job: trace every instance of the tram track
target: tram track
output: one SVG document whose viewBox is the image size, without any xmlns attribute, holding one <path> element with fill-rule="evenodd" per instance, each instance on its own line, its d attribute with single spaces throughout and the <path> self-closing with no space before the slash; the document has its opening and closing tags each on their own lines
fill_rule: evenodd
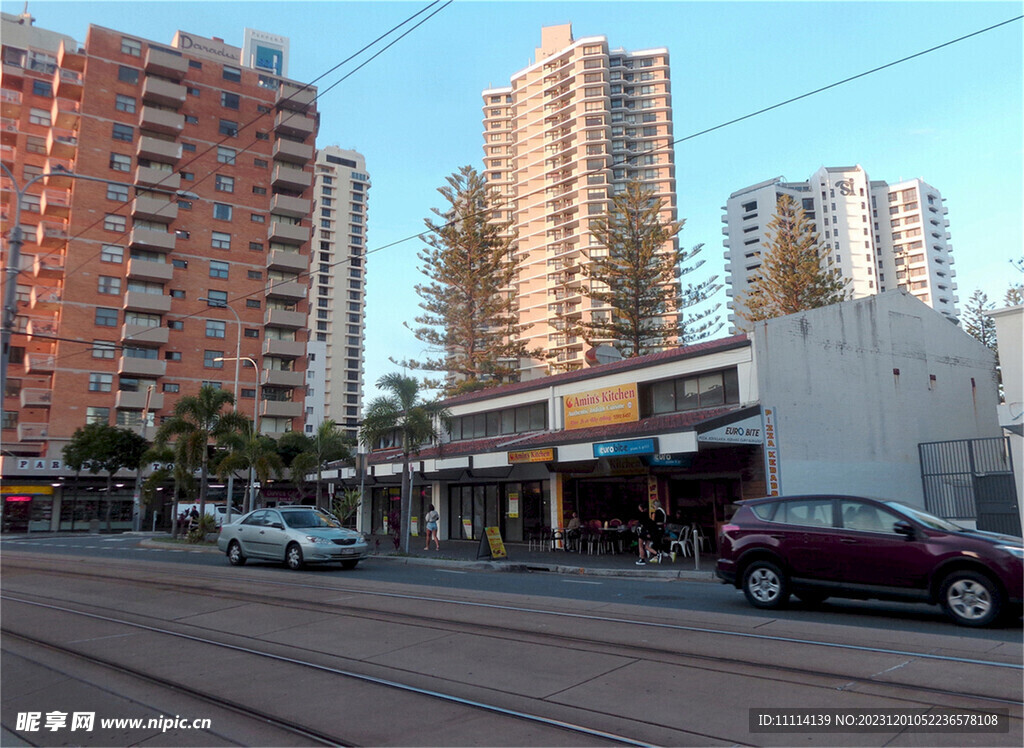
<svg viewBox="0 0 1024 748">
<path fill-rule="evenodd" d="M 247 581 L 216 574 L 192 574 L 187 583 L 162 579 L 132 579 L 132 584 L 243 603 L 258 603 L 320 614 L 356 618 L 383 623 L 402 623 L 423 629 L 485 637 L 502 642 L 526 640 L 534 644 L 579 652 L 580 656 L 596 653 L 711 672 L 732 672 L 776 682 L 843 682 L 845 688 L 884 689 L 890 697 L 916 703 L 933 703 L 935 699 L 968 699 L 994 706 L 1021 707 L 1019 687 L 1000 693 L 984 692 L 980 689 L 997 679 L 990 677 L 971 678 L 976 688 L 944 688 L 924 683 L 901 683 L 844 670 L 781 663 L 776 656 L 764 662 L 685 648 L 687 636 L 675 636 L 670 645 L 663 640 L 665 635 L 698 633 L 704 637 L 717 635 L 731 637 L 741 633 L 745 639 L 797 648 L 824 648 L 885 657 L 905 658 L 909 661 L 927 661 L 995 673 L 1005 671 L 1018 681 L 1022 663 L 1003 660 L 945 656 L 923 651 L 905 651 L 835 642 L 805 640 L 683 625 L 657 621 L 571 613 L 555 609 L 547 610 L 362 589 L 349 586 L 305 584 L 298 582 L 272 582 L 261 578 L 260 585 L 282 587 L 282 595 L 236 588 Z M 380 611 L 336 600 L 323 601 L 284 595 L 285 590 L 292 592 L 343 594 L 368 599 L 380 598 L 441 606 L 443 613 L 391 609 Z M 577 630 L 570 633 L 556 632 L 536 624 L 535 619 L 549 616 L 566 617 L 583 622 L 611 625 L 609 633 L 602 636 Z M 55 570 L 35 563 L 21 568 L 64 576 L 107 582 L 114 578 L 124 584 L 123 565 L 112 566 L 113 575 L 97 571 Z M 447 608 L 494 611 L 518 616 L 513 623 L 496 623 L 455 617 Z M 657 643 L 638 643 L 637 630 L 653 629 L 663 639 Z M 197 589 L 196 584 L 226 584 L 236 589 Z M 817 659 L 805 654 L 797 663 Z M 318 656 L 326 653 L 313 651 Z"/>
</svg>

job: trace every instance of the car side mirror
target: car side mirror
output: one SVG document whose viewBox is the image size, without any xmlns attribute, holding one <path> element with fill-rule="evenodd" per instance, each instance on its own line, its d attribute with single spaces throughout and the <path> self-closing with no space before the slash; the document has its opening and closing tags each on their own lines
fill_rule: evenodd
<svg viewBox="0 0 1024 748">
<path fill-rule="evenodd" d="M 900 520 L 893 524 L 893 531 L 898 534 L 904 535 L 907 540 L 914 540 L 916 537 L 916 532 L 914 527 L 908 521 Z"/>
<path fill-rule="evenodd" d="M 276 522 L 269 525 L 271 528 L 278 529 L 284 529 L 283 523 L 279 523 Z"/>
</svg>

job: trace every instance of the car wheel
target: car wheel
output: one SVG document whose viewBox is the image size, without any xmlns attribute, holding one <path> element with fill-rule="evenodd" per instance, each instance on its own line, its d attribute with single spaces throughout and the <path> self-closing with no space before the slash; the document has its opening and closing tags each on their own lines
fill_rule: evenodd
<svg viewBox="0 0 1024 748">
<path fill-rule="evenodd" d="M 986 626 L 998 618 L 1002 607 L 1002 595 L 995 583 L 983 574 L 971 571 L 955 571 L 945 578 L 940 589 L 940 602 L 947 615 L 959 625 L 975 627 Z"/>
<path fill-rule="evenodd" d="M 247 560 L 238 541 L 231 541 L 227 550 L 227 556 L 230 564 L 236 566 L 240 566 L 245 564 Z"/>
<path fill-rule="evenodd" d="M 746 569 L 743 578 L 743 591 L 749 603 L 758 608 L 769 609 L 782 607 L 787 601 L 789 596 L 789 584 L 785 575 L 776 564 L 765 560 L 753 561 Z"/>
<path fill-rule="evenodd" d="M 796 597 L 805 604 L 809 606 L 815 606 L 820 605 L 828 599 L 828 595 L 818 592 L 803 591 L 795 593 Z"/>
<path fill-rule="evenodd" d="M 301 548 L 297 544 L 293 543 L 286 548 L 285 562 L 289 569 L 294 570 L 298 570 L 302 568 L 303 564 L 303 556 Z"/>
<path fill-rule="evenodd" d="M 350 570 L 356 568 L 357 564 L 358 564 L 358 560 L 346 560 L 341 562 L 342 569 Z"/>
</svg>

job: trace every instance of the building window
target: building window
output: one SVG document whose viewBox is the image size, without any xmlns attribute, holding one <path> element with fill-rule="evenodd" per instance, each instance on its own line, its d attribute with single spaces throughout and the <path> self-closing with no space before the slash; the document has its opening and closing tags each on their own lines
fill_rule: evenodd
<svg viewBox="0 0 1024 748">
<path fill-rule="evenodd" d="M 106 359 L 111 360 L 115 358 L 115 354 L 116 348 L 115 343 L 108 341 L 93 340 L 92 357 L 98 359 Z"/>
<path fill-rule="evenodd" d="M 98 281 L 98 293 L 110 295 L 119 295 L 121 292 L 121 278 L 108 276 L 99 276 Z"/>
<path fill-rule="evenodd" d="M 119 313 L 117 309 L 97 307 L 95 311 L 95 316 L 94 321 L 97 326 L 115 327 L 118 325 Z"/>
<path fill-rule="evenodd" d="M 254 308 L 259 309 L 261 306 L 261 301 L 258 299 L 246 299 L 246 308 Z"/>
<path fill-rule="evenodd" d="M 228 275 L 229 264 L 227 262 L 217 261 L 211 261 L 209 275 L 214 278 L 227 279 Z"/>
<path fill-rule="evenodd" d="M 223 307 L 227 305 L 227 292 L 218 290 L 209 290 L 207 296 L 208 302 L 208 306 L 219 307 Z"/>
<path fill-rule="evenodd" d="M 258 168 L 267 168 L 269 165 L 268 161 L 264 160 L 265 159 L 254 158 L 254 166 Z"/>
<path fill-rule="evenodd" d="M 124 248 L 117 245 L 104 244 L 101 248 L 100 259 L 102 262 L 117 263 L 123 262 Z"/>
<path fill-rule="evenodd" d="M 204 367 L 209 368 L 222 369 L 224 361 L 215 359 L 223 358 L 223 351 L 205 350 L 204 353 Z"/>
<path fill-rule="evenodd" d="M 127 202 L 129 197 L 129 189 L 127 185 L 117 184 L 108 184 L 106 195 L 107 199 L 122 202 Z"/>
<path fill-rule="evenodd" d="M 236 161 L 236 150 L 232 148 L 222 146 L 218 146 L 217 151 L 217 162 L 230 165 L 234 165 Z"/>
<path fill-rule="evenodd" d="M 178 362 L 182 361 L 182 353 L 175 351 L 167 351 L 164 355 L 164 359 L 168 361 Z"/>
<path fill-rule="evenodd" d="M 184 322 L 181 320 L 168 320 L 167 326 L 170 330 L 183 331 L 184 327 Z"/>
<path fill-rule="evenodd" d="M 206 320 L 206 337 L 215 338 L 224 338 L 226 334 L 226 322 L 219 320 Z"/>
<path fill-rule="evenodd" d="M 221 105 L 226 108 L 237 110 L 239 109 L 240 98 L 238 94 L 226 92 L 221 92 Z"/>
<path fill-rule="evenodd" d="M 51 117 L 50 112 L 45 110 L 32 108 L 30 109 L 29 120 L 30 123 L 44 126 L 51 126 Z"/>
<path fill-rule="evenodd" d="M 180 390 L 180 385 L 177 383 L 164 382 L 162 386 L 162 391 L 169 393 L 178 393 Z"/>
<path fill-rule="evenodd" d="M 232 206 L 220 203 L 214 203 L 213 212 L 213 217 L 218 220 L 228 221 L 232 220 Z"/>
<path fill-rule="evenodd" d="M 212 232 L 211 239 L 211 247 L 218 249 L 230 249 L 231 235 L 223 232 Z"/>
<path fill-rule="evenodd" d="M 135 57 L 141 57 L 141 42 L 126 37 L 122 37 L 120 51 L 125 54 Z"/>
<path fill-rule="evenodd" d="M 137 84 L 139 80 L 139 69 L 123 65 L 119 66 L 118 75 L 118 81 L 134 84 Z"/>
<path fill-rule="evenodd" d="M 128 125 L 118 123 L 114 123 L 113 126 L 112 139 L 125 142 L 133 142 L 134 136 L 134 128 Z"/>
<path fill-rule="evenodd" d="M 244 331 L 244 336 L 247 338 L 252 338 L 257 339 L 260 337 L 260 333 L 259 329 L 247 328 Z"/>
<path fill-rule="evenodd" d="M 128 113 L 134 113 L 136 110 L 136 99 L 122 94 L 117 94 L 115 98 L 115 110 Z"/>
<path fill-rule="evenodd" d="M 88 391 L 93 392 L 110 392 L 112 388 L 112 383 L 113 375 L 108 373 L 94 373 L 89 374 L 89 380 Z"/>
<path fill-rule="evenodd" d="M 222 79 L 234 82 L 241 82 L 241 70 L 237 68 L 228 66 L 224 66 L 222 72 Z"/>
<path fill-rule="evenodd" d="M 258 242 L 249 242 L 249 249 L 252 251 L 263 252 L 263 245 Z"/>
<path fill-rule="evenodd" d="M 251 222 L 263 224 L 266 220 L 264 215 L 260 214 L 251 214 Z"/>
<path fill-rule="evenodd" d="M 238 135 L 238 122 L 222 119 L 219 122 L 219 134 L 235 137 Z"/>
<path fill-rule="evenodd" d="M 130 156 L 114 153 L 110 154 L 109 167 L 113 170 L 123 172 L 131 172 L 132 161 Z"/>
<path fill-rule="evenodd" d="M 215 189 L 222 192 L 233 193 L 234 189 L 234 178 L 218 174 L 215 177 Z"/>
<path fill-rule="evenodd" d="M 109 424 L 109 419 L 110 409 L 107 407 L 102 407 L 88 406 L 86 414 L 86 424 L 100 423 L 101 424 Z"/>
<path fill-rule="evenodd" d="M 251 280 L 263 280 L 263 275 L 262 271 L 249 269 L 247 272 L 247 278 Z"/>
</svg>

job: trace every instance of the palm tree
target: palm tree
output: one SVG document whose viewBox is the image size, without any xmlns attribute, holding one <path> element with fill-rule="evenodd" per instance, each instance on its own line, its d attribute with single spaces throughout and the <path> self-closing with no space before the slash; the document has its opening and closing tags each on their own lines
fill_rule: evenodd
<svg viewBox="0 0 1024 748">
<path fill-rule="evenodd" d="M 316 507 L 322 508 L 321 482 L 323 469 L 329 462 L 350 459 L 348 438 L 337 427 L 333 420 L 327 419 L 319 425 L 315 435 L 309 439 L 304 450 L 295 457 L 291 465 L 292 474 L 299 482 L 304 480 L 304 476 L 312 472 L 316 472 Z"/>
<path fill-rule="evenodd" d="M 451 417 L 448 411 L 437 401 L 425 402 L 420 399 L 420 385 L 419 380 L 395 373 L 381 377 L 377 384 L 377 388 L 390 394 L 381 396 L 369 403 L 364 415 L 360 436 L 362 443 L 371 449 L 383 439 L 396 432 L 397 442 L 402 452 L 403 463 L 400 505 L 401 509 L 400 548 L 403 553 L 408 553 L 409 547 L 410 515 L 411 499 L 409 465 L 411 456 L 423 444 L 439 438 L 438 421 L 448 430 L 450 426 Z"/>
<path fill-rule="evenodd" d="M 209 472 L 209 453 L 208 446 L 211 440 L 217 440 L 232 432 L 242 430 L 249 421 L 245 416 L 234 410 L 223 412 L 224 405 L 233 404 L 234 399 L 230 392 L 204 384 L 197 395 L 183 397 L 175 405 L 173 415 L 161 425 L 156 438 L 157 443 L 161 445 L 176 437 L 175 451 L 178 460 L 200 468 L 199 509 L 200 516 L 204 516 Z"/>
<path fill-rule="evenodd" d="M 284 465 L 272 439 L 256 432 L 252 421 L 245 417 L 245 424 L 240 430 L 222 436 L 218 443 L 230 449 L 217 464 L 217 473 L 222 478 L 237 471 L 247 471 L 250 477 L 254 476 L 261 482 L 266 482 L 271 476 L 280 477 L 284 469 Z M 250 484 L 247 488 L 246 496 L 252 496 Z"/>
</svg>

